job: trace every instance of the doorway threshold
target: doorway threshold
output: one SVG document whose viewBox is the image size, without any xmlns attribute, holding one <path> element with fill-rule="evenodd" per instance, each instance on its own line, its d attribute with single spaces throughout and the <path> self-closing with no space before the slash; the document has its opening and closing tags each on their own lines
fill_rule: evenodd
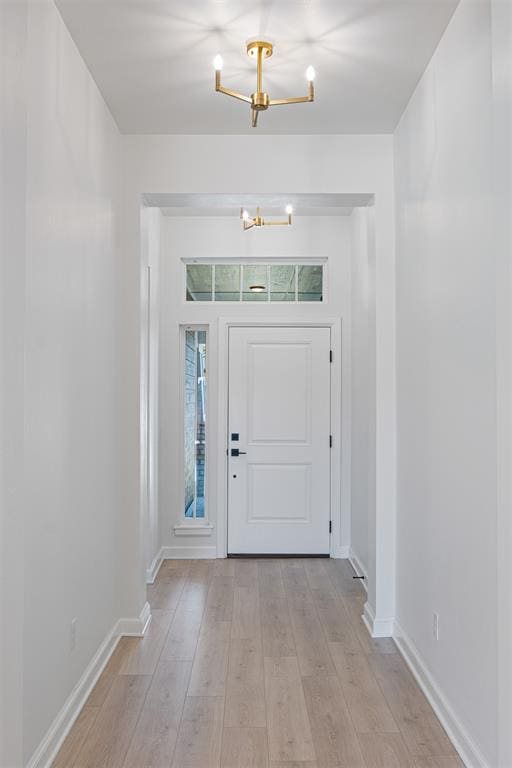
<svg viewBox="0 0 512 768">
<path fill-rule="evenodd" d="M 260 559 L 267 558 L 265 559 L 287 558 L 291 559 L 296 558 L 330 558 L 330 553 L 313 553 L 315 554 L 307 553 L 228 553 L 227 558 L 250 559 Z"/>
</svg>

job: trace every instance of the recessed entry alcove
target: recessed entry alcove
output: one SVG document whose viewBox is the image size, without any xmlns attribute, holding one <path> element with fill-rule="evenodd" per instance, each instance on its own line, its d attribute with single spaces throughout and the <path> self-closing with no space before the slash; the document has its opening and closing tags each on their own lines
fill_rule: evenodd
<svg viewBox="0 0 512 768">
<path fill-rule="evenodd" d="M 345 555 L 350 526 L 350 385 L 353 374 L 351 312 L 354 259 L 368 272 L 374 260 L 371 251 L 373 193 L 310 193 L 285 191 L 273 193 L 143 193 L 142 198 L 142 236 L 148 259 L 148 309 L 148 345 L 148 397 L 142 399 L 146 414 L 148 451 L 155 450 L 154 461 L 148 460 L 148 500 L 151 509 L 157 450 L 159 474 L 158 487 L 160 521 L 171 554 L 212 557 L 243 553 Z M 244 231 L 240 211 L 259 212 L 271 222 L 293 209 L 291 226 L 264 226 Z"/>
</svg>

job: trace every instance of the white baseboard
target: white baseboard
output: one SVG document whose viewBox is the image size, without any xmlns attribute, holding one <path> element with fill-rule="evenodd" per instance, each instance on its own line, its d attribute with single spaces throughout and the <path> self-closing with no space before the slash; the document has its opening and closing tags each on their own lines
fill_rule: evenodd
<svg viewBox="0 0 512 768">
<path fill-rule="evenodd" d="M 447 700 L 437 683 L 432 676 L 417 649 L 398 622 L 395 621 L 394 639 L 399 650 L 418 684 L 422 690 L 462 760 L 466 768 L 490 768 L 490 764 L 486 760 Z"/>
<path fill-rule="evenodd" d="M 161 549 L 162 559 L 216 559 L 217 555 L 217 550 L 215 545 L 204 545 L 202 546 L 190 545 L 184 546 L 166 546 Z"/>
<path fill-rule="evenodd" d="M 107 636 L 74 688 L 37 749 L 28 763 L 26 768 L 49 768 L 68 733 L 83 707 L 89 695 L 116 647 L 120 637 L 117 633 L 117 623 Z"/>
<path fill-rule="evenodd" d="M 379 638 L 392 637 L 394 632 L 394 618 L 376 618 L 374 611 L 368 602 L 365 602 L 364 608 L 362 617 L 363 621 L 369 632 L 372 638 Z"/>
<path fill-rule="evenodd" d="M 350 549 L 348 557 L 350 563 L 355 572 L 359 576 L 365 577 L 359 581 L 368 593 L 368 573 L 366 568 L 354 550 Z"/>
<path fill-rule="evenodd" d="M 115 649 L 121 636 L 128 635 L 143 636 L 151 619 L 150 604 L 146 603 L 139 617 L 135 619 L 119 619 L 104 640 L 77 683 L 25 768 L 50 768 L 58 752 L 70 730 L 85 704 L 88 697 L 94 687 Z"/>
<path fill-rule="evenodd" d="M 371 637 L 373 637 L 373 627 L 375 616 L 373 609 L 366 601 L 363 610 L 362 619 Z"/>
<path fill-rule="evenodd" d="M 155 581 L 163 561 L 163 557 L 162 554 L 163 548 L 162 547 L 154 558 L 150 566 L 146 571 L 146 584 L 153 584 Z"/>
<path fill-rule="evenodd" d="M 348 559 L 349 555 L 349 549 L 348 545 L 339 545 L 334 547 L 333 553 L 331 555 L 332 558 L 337 559 Z"/>
</svg>

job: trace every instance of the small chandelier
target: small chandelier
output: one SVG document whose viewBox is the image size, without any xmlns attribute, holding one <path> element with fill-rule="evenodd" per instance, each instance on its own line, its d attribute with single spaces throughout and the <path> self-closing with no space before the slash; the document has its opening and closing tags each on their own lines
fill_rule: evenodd
<svg viewBox="0 0 512 768">
<path fill-rule="evenodd" d="M 256 58 L 257 68 L 257 76 L 256 91 L 250 96 L 246 96 L 221 85 L 221 72 L 223 64 L 222 58 L 219 54 L 214 58 L 215 78 L 215 90 L 245 102 L 251 105 L 252 127 L 257 127 L 258 114 L 272 106 L 310 102 L 314 102 L 314 84 L 315 72 L 313 66 L 308 66 L 306 73 L 306 78 L 308 82 L 309 91 L 308 95 L 299 97 L 280 99 L 270 99 L 269 95 L 262 90 L 263 68 L 263 59 L 271 56 L 273 52 L 273 44 L 265 41 L 252 41 L 247 44 L 247 54 L 252 58 Z"/>
<path fill-rule="evenodd" d="M 272 226 L 286 226 L 292 224 L 292 217 L 293 209 L 292 205 L 288 204 L 285 209 L 287 216 L 286 220 L 266 220 L 261 216 L 259 207 L 256 208 L 256 216 L 252 217 L 251 218 L 247 210 L 242 208 L 240 212 L 240 217 L 243 222 L 243 229 L 247 230 L 253 227 Z"/>
</svg>

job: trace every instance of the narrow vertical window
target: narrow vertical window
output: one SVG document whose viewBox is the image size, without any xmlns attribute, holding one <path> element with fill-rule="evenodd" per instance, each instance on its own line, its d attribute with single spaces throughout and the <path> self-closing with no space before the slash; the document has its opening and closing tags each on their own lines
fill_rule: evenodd
<svg viewBox="0 0 512 768">
<path fill-rule="evenodd" d="M 207 415 L 206 410 L 207 334 L 206 330 L 186 330 L 184 337 L 184 482 L 185 486 L 184 515 L 186 519 L 197 519 L 204 520 L 206 516 L 206 443 Z"/>
</svg>

